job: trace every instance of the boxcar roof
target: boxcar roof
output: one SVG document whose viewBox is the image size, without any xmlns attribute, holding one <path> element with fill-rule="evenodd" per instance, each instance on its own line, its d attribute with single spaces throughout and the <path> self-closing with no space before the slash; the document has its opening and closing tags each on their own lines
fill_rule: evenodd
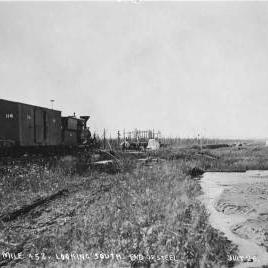
<svg viewBox="0 0 268 268">
<path fill-rule="evenodd" d="M 19 102 L 12 101 L 3 99 L 0 99 L 0 101 L 8 102 L 13 103 L 25 105 L 39 108 L 49 110 L 56 112 L 61 112 L 60 110 L 52 109 L 40 106 L 33 105 Z"/>
</svg>

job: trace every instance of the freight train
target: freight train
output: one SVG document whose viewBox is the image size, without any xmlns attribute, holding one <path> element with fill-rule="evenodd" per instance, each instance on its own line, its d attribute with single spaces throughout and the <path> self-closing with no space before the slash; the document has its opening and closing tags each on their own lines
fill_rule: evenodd
<svg viewBox="0 0 268 268">
<path fill-rule="evenodd" d="M 75 115 L 63 117 L 60 111 L 32 105 L 0 99 L 0 151 L 8 147 L 25 148 L 72 147 L 76 147 L 81 145 L 85 146 L 93 142 L 87 123 L 89 116 L 81 116 L 78 119 Z"/>
</svg>

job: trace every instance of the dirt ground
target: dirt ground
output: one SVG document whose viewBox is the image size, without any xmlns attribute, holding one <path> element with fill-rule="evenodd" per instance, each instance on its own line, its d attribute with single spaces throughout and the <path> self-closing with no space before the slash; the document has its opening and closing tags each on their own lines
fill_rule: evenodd
<svg viewBox="0 0 268 268">
<path fill-rule="evenodd" d="M 227 214 L 236 214 L 245 216 L 246 220 L 232 227 L 232 231 L 236 234 L 243 238 L 248 239 L 254 240 L 257 244 L 265 246 L 268 250 L 268 183 L 248 183 L 244 184 L 242 183 L 237 185 L 236 185 L 229 189 L 224 190 L 218 201 L 216 205 L 216 209 Z"/>
</svg>

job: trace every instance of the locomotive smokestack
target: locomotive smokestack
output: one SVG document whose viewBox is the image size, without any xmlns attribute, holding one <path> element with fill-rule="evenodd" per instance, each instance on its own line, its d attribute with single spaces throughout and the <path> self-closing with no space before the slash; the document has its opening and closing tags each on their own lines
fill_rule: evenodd
<svg viewBox="0 0 268 268">
<path fill-rule="evenodd" d="M 84 120 L 84 128 L 86 128 L 86 126 L 87 122 L 90 117 L 91 116 L 80 116 L 80 118 Z"/>
</svg>

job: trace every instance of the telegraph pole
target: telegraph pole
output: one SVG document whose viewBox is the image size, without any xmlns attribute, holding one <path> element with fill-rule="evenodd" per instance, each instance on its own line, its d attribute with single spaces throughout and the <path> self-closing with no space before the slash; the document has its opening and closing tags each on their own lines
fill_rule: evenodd
<svg viewBox="0 0 268 268">
<path fill-rule="evenodd" d="M 120 145 L 120 131 L 118 129 L 117 133 L 118 147 L 119 149 Z"/>
<path fill-rule="evenodd" d="M 103 136 L 103 144 L 105 150 L 106 147 L 106 132 L 104 127 Z"/>
</svg>

